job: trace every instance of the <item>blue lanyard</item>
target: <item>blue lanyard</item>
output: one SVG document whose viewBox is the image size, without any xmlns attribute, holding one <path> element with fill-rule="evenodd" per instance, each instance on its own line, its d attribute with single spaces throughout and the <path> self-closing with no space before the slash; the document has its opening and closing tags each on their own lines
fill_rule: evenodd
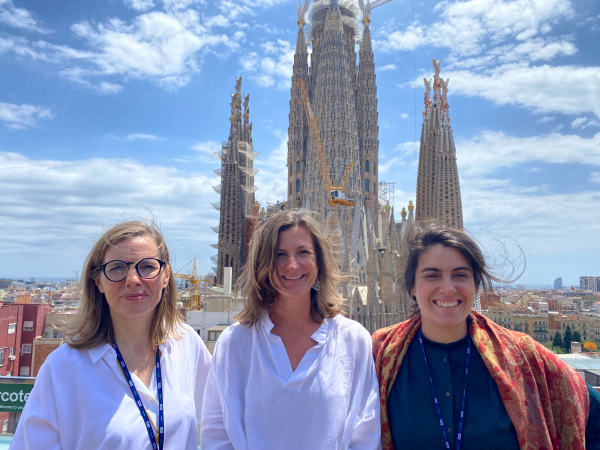
<svg viewBox="0 0 600 450">
<path fill-rule="evenodd" d="M 157 387 L 159 403 L 159 426 L 157 431 L 158 433 L 158 446 L 153 425 L 154 425 L 148 415 L 129 372 L 116 343 L 114 341 L 112 345 L 115 350 L 117 355 L 117 360 L 120 366 L 124 376 L 130 388 L 137 406 L 144 421 L 153 450 L 162 450 L 164 443 L 164 419 L 163 402 L 160 358 L 159 352 L 157 349 L 156 358 L 156 369 Z"/>
<path fill-rule="evenodd" d="M 435 406 L 439 422 L 445 442 L 446 449 L 451 449 L 448 436 L 444 422 L 442 413 L 436 393 L 430 370 L 428 364 L 423 341 L 423 337 L 421 327 L 419 330 L 419 340 L 423 353 L 426 365 L 428 369 L 430 383 L 434 399 Z M 459 422 L 459 426 L 456 443 L 456 450 L 460 450 L 462 443 L 462 437 L 464 425 L 464 417 L 466 398 L 466 391 L 468 370 L 471 351 L 471 340 L 468 334 L 468 341 L 466 357 L 465 372 L 465 383 L 463 393 L 462 404 Z"/>
</svg>

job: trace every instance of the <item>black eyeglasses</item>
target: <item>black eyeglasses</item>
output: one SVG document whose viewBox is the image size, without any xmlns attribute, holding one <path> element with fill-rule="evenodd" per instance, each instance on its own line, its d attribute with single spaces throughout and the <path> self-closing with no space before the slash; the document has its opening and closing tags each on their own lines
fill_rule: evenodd
<svg viewBox="0 0 600 450">
<path fill-rule="evenodd" d="M 127 277 L 131 265 L 133 264 L 139 276 L 144 279 L 152 279 L 158 276 L 166 262 L 153 258 L 145 258 L 136 263 L 117 260 L 110 261 L 98 267 L 96 270 L 98 272 L 102 271 L 108 280 L 115 282 L 119 282 L 123 280 Z"/>
</svg>

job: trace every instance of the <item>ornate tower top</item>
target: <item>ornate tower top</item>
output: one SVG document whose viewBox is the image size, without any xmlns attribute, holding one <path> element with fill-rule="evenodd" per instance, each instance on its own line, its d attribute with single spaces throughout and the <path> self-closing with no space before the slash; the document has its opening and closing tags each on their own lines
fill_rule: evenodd
<svg viewBox="0 0 600 450">
<path fill-rule="evenodd" d="M 401 217 L 403 221 L 405 220 L 407 215 L 406 208 L 404 207 L 402 207 L 401 213 Z"/>
<path fill-rule="evenodd" d="M 308 8 L 310 4 L 310 0 L 305 0 L 305 4 L 303 8 L 300 1 L 302 0 L 299 0 L 299 4 L 297 9 L 297 13 L 298 21 L 297 23 L 300 29 L 303 29 L 306 23 L 305 18 L 306 13 L 308 12 Z"/>
</svg>

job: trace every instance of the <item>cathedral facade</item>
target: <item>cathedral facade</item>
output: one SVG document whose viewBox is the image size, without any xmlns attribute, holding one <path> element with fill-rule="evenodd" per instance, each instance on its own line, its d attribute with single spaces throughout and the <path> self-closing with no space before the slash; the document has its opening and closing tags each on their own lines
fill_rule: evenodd
<svg viewBox="0 0 600 450">
<path fill-rule="evenodd" d="M 306 0 L 304 7 L 298 6 L 298 27 L 292 79 L 288 136 L 288 208 L 302 207 L 319 213 L 333 239 L 337 241 L 338 263 L 342 272 L 353 274 L 353 281 L 342 288 L 349 302 L 346 307 L 348 316 L 360 322 L 370 331 L 405 320 L 408 316 L 409 299 L 400 276 L 402 264 L 401 251 L 402 235 L 414 220 L 411 206 L 410 216 L 396 225 L 393 208 L 379 203 L 378 153 L 379 149 L 376 75 L 370 28 L 370 6 L 350 0 L 315 0 L 309 13 L 310 1 Z M 298 80 L 304 80 L 317 123 L 322 149 L 311 137 Z M 341 186 L 346 170 L 351 170 L 342 189 L 352 206 L 331 205 L 331 186 Z M 319 164 L 319 152 L 323 153 L 331 179 L 325 179 Z M 311 31 L 305 30 L 308 22 Z"/>
</svg>

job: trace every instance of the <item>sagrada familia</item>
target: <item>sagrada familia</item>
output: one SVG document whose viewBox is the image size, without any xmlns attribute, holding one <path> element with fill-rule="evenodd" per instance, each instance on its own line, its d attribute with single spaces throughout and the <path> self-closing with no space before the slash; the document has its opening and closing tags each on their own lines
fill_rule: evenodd
<svg viewBox="0 0 600 450">
<path fill-rule="evenodd" d="M 305 0 L 305 6 L 298 6 L 298 29 L 293 67 L 288 136 L 288 199 L 270 209 L 303 207 L 318 212 L 337 242 L 339 266 L 343 272 L 353 274 L 353 281 L 343 286 L 347 316 L 362 323 L 370 332 L 409 319 L 412 300 L 406 291 L 403 280 L 406 239 L 416 221 L 430 219 L 441 221 L 449 226 L 463 228 L 462 209 L 455 149 L 447 99 L 448 81 L 440 78 L 440 62 L 434 60 L 434 80 L 425 79 L 425 93 L 417 183 L 416 206 L 411 202 L 400 212 L 401 220 L 396 221 L 393 205 L 382 203 L 379 194 L 378 155 L 379 149 L 376 75 L 370 28 L 371 3 L 352 0 Z M 232 96 L 229 138 L 216 155 L 221 161 L 221 168 L 214 171 L 221 176 L 221 184 L 214 189 L 221 194 L 221 201 L 213 206 L 220 210 L 220 226 L 212 229 L 218 233 L 218 254 L 213 259 L 218 284 L 223 284 L 223 267 L 231 267 L 236 279 L 244 263 L 248 243 L 256 223 L 270 214 L 254 202 L 254 175 L 253 160 L 257 155 L 252 146 L 252 125 L 249 121 L 249 95 L 241 96 L 241 78 L 236 80 L 236 92 Z M 299 83 L 303 79 L 317 122 L 322 148 L 312 139 Z M 331 186 L 340 186 L 345 171 L 349 169 L 342 195 L 351 201 L 349 206 L 332 205 Z M 325 180 L 319 157 L 324 155 L 331 179 Z"/>
</svg>

